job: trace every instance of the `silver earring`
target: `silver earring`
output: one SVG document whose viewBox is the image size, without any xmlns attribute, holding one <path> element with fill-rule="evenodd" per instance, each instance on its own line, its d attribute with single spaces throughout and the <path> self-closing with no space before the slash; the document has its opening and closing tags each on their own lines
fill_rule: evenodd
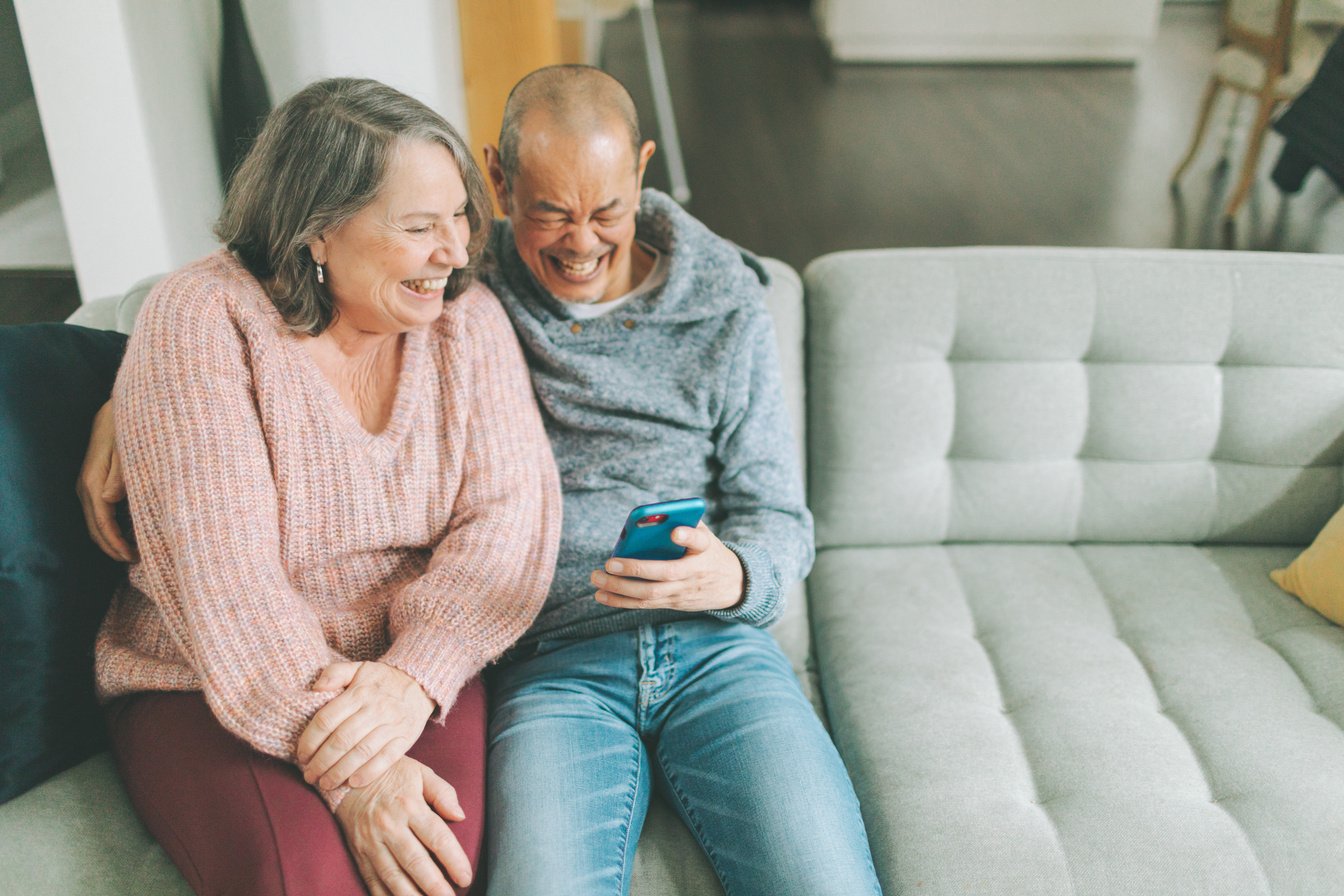
<svg viewBox="0 0 1344 896">
<path fill-rule="evenodd" d="M 316 279 L 319 284 L 323 284 L 325 282 L 324 269 L 322 263 L 316 263 Z"/>
</svg>

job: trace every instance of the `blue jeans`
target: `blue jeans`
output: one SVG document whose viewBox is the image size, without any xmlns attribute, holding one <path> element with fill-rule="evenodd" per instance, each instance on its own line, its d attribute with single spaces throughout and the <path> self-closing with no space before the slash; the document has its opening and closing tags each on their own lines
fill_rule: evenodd
<svg viewBox="0 0 1344 896">
<path fill-rule="evenodd" d="M 654 787 L 668 799 L 704 849 L 728 896 L 799 894 L 880 894 L 860 811 L 847 772 L 772 636 L 743 624 L 698 617 L 591 638 L 542 641 L 532 655 L 499 665 L 488 676 L 491 700 L 487 776 L 487 865 L 491 895 L 627 894 L 636 845 Z"/>
</svg>

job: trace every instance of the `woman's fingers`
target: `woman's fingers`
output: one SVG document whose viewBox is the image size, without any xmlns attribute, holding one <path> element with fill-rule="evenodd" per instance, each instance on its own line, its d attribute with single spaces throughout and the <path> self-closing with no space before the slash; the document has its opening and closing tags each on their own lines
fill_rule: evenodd
<svg viewBox="0 0 1344 896">
<path fill-rule="evenodd" d="M 305 778 L 310 774 L 320 777 L 344 755 L 337 744 L 319 755 L 332 738 L 362 707 L 362 702 L 355 697 L 339 694 L 319 710 L 302 733 L 296 747 L 296 757 L 301 765 L 305 766 Z M 339 662 L 328 665 L 309 688 L 314 691 L 340 691 L 351 685 L 362 663 Z M 342 742 L 359 742 L 355 738 L 357 730 L 353 729 L 341 734 Z"/>
<path fill-rule="evenodd" d="M 416 807 L 411 800 L 399 801 L 397 809 L 380 820 L 380 839 L 385 855 L 376 861 L 380 878 L 385 886 L 398 896 L 404 891 L 415 896 L 452 896 L 451 887 L 420 836 L 417 828 L 431 829 L 433 813 L 422 800 Z M 437 824 L 447 829 L 440 818 Z"/>
<path fill-rule="evenodd" d="M 355 788 L 337 808 L 337 816 L 357 864 L 371 894 L 385 893 L 389 896 L 453 896 L 448 877 L 464 886 L 473 879 L 467 856 L 445 822 L 442 807 L 453 807 L 461 817 L 454 789 L 425 766 L 406 757 L 400 757 L 389 772 L 367 788 Z"/>
<path fill-rule="evenodd" d="M 296 759 L 304 766 L 305 777 L 310 783 L 322 774 L 342 756 L 346 750 L 364 738 L 368 731 L 356 728 L 342 730 L 363 708 L 359 700 L 348 697 L 348 693 L 342 693 L 331 700 L 318 711 L 302 733 L 296 746 Z"/>
<path fill-rule="evenodd" d="M 419 683 L 404 672 L 380 662 L 336 663 L 323 670 L 314 683 L 314 688 L 348 681 L 343 690 L 316 713 L 301 735 L 296 748 L 296 756 L 309 783 L 321 782 L 326 790 L 348 782 L 349 777 L 372 761 L 374 765 L 369 774 L 361 776 L 361 784 L 366 784 L 409 748 L 420 735 L 435 705 Z"/>
<path fill-rule="evenodd" d="M 411 742 L 393 733 L 388 726 L 376 726 L 364 739 L 348 750 L 320 776 L 319 786 L 324 790 L 330 790 L 345 784 L 355 787 L 364 786 L 376 780 L 399 758 L 410 748 Z M 356 781 L 353 776 L 358 772 L 363 772 Z"/>
<path fill-rule="evenodd" d="M 433 855 L 447 872 L 449 877 L 460 887 L 468 887 L 472 880 L 472 870 L 467 856 L 445 821 L 433 811 L 412 815 L 411 828 L 420 844 Z M 417 883 L 420 878 L 416 876 Z"/>
<path fill-rule="evenodd" d="M 416 884 L 404 869 L 403 862 L 398 853 L 406 850 L 406 844 L 402 843 L 400 838 L 394 836 L 389 838 L 390 842 L 384 845 L 382 853 L 374 862 L 375 870 L 382 885 L 394 896 L 422 896 L 422 892 L 428 896 L 438 896 L 445 891 L 441 889 L 437 891 L 426 890 Z M 448 886 L 440 873 L 439 880 L 443 887 Z M 451 891 L 447 891 L 445 896 L 451 896 Z M 415 839 L 407 834 L 409 840 Z M 419 850 L 424 853 L 423 846 Z M 427 854 L 424 859 L 428 861 Z"/>
<path fill-rule="evenodd" d="M 360 855 L 356 855 L 356 864 L 359 872 L 371 896 L 391 896 L 387 889 L 383 886 L 373 866 Z"/>
<path fill-rule="evenodd" d="M 425 802 L 440 816 L 451 821 L 462 821 L 467 817 L 461 806 L 454 788 L 430 768 L 422 765 L 421 772 Z"/>
<path fill-rule="evenodd" d="M 388 738 L 380 726 L 367 718 L 369 713 L 361 712 L 352 717 L 327 739 L 304 768 L 304 778 L 325 790 L 329 790 L 347 783 L 349 774 L 361 767 L 378 754 Z"/>
<path fill-rule="evenodd" d="M 326 666 L 314 682 L 310 689 L 314 691 L 339 691 L 344 689 L 352 683 L 362 663 L 357 662 L 339 661 Z"/>
<path fill-rule="evenodd" d="M 344 769 L 345 759 L 328 773 L 334 775 L 344 775 L 341 780 L 353 787 L 362 787 L 378 780 L 411 746 L 402 738 L 395 737 L 390 740 L 369 760 L 346 774 Z"/>
</svg>

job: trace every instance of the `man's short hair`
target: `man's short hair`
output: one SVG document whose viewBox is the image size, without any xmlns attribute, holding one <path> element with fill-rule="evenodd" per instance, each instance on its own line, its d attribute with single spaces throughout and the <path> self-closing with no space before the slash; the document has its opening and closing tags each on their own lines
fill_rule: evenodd
<svg viewBox="0 0 1344 896">
<path fill-rule="evenodd" d="M 628 134 L 633 158 L 637 160 L 642 141 L 635 104 L 626 88 L 614 77 L 592 66 L 572 64 L 547 66 L 528 74 L 512 89 L 506 102 L 498 145 L 500 162 L 507 187 L 511 188 L 519 169 L 520 133 L 523 119 L 533 110 L 545 111 L 552 121 L 561 123 L 573 133 L 594 133 L 617 124 L 623 126 Z"/>
</svg>

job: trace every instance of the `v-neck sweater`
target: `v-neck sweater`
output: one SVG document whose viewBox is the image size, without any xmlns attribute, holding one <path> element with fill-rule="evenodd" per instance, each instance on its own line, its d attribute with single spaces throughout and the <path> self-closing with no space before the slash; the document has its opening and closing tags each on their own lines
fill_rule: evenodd
<svg viewBox="0 0 1344 896">
<path fill-rule="evenodd" d="M 114 389 L 117 435 L 140 558 L 114 598 L 96 643 L 96 682 L 101 699 L 142 691 L 201 691 L 224 727 L 264 753 L 293 761 L 297 739 L 315 712 L 335 694 L 309 690 L 322 668 L 336 660 L 378 660 L 410 673 L 436 703 L 441 721 L 464 683 L 523 634 L 543 603 L 553 569 L 562 511 L 557 476 L 518 342 L 494 295 L 477 285 L 447 303 L 436 323 L 406 332 L 394 408 L 382 433 L 365 431 L 253 277 L 230 253 L 221 250 L 163 279 L 142 308 Z"/>
</svg>

